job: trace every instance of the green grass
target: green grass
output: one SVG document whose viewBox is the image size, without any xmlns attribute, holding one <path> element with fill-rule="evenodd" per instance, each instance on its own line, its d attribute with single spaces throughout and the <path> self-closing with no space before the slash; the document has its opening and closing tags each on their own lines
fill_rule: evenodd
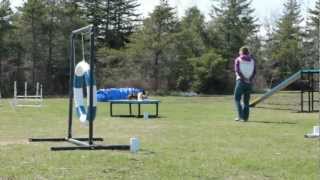
<svg viewBox="0 0 320 180">
<path fill-rule="evenodd" d="M 252 110 L 250 123 L 238 123 L 233 120 L 235 116 L 232 96 L 217 96 L 215 97 L 156 97 L 161 100 L 160 109 L 161 118 L 150 120 L 131 118 L 109 118 L 109 105 L 105 103 L 99 104 L 98 114 L 95 123 L 95 132 L 96 136 L 105 138 L 105 144 L 128 144 L 130 137 L 137 136 L 141 141 L 141 150 L 137 154 L 115 151 L 82 151 L 52 152 L 48 149 L 52 146 L 65 145 L 60 143 L 28 143 L 27 138 L 32 137 L 65 137 L 66 131 L 68 106 L 67 99 L 46 99 L 44 108 L 11 108 L 5 99 L 0 108 L 0 179 L 42 179 L 72 179 L 76 180 L 107 179 L 136 179 L 140 180 L 173 179 L 207 179 L 246 180 L 263 179 L 314 180 L 319 179 L 319 141 L 314 139 L 306 139 L 302 136 L 311 130 L 313 125 L 317 123 L 318 115 L 314 113 L 295 113 L 288 111 L 257 108 Z M 74 127 L 74 133 L 82 137 L 87 137 L 87 129 L 76 120 Z M 127 106 L 116 106 L 118 113 L 127 111 Z M 148 107 L 148 111 L 154 110 Z"/>
</svg>

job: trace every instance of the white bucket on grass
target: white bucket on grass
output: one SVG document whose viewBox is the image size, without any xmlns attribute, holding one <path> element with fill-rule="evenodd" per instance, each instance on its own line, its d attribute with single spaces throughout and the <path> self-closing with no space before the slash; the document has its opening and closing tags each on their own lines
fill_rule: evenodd
<svg viewBox="0 0 320 180">
<path fill-rule="evenodd" d="M 319 136 L 320 136 L 320 126 L 314 126 L 313 129 L 313 134 Z"/>
<path fill-rule="evenodd" d="M 148 120 L 149 118 L 149 113 L 148 112 L 144 112 L 143 114 L 144 120 Z"/>
<path fill-rule="evenodd" d="M 133 153 L 137 153 L 139 151 L 140 147 L 140 142 L 138 138 L 134 137 L 132 138 L 130 138 L 130 151 Z"/>
</svg>

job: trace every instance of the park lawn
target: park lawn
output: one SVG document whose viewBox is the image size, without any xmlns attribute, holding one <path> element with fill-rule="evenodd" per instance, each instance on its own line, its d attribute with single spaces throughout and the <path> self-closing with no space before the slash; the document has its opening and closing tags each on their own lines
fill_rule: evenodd
<svg viewBox="0 0 320 180">
<path fill-rule="evenodd" d="M 168 179 L 211 179 L 244 180 L 264 179 L 313 180 L 319 179 L 319 141 L 314 139 L 305 139 L 303 135 L 309 132 L 318 121 L 318 113 L 297 113 L 289 111 L 257 108 L 252 109 L 250 122 L 244 123 L 238 123 L 233 120 L 235 116 L 232 96 L 213 96 L 209 97 L 155 97 L 161 100 L 160 109 L 160 118 L 148 120 L 133 118 L 110 118 L 109 113 L 109 104 L 99 102 L 97 119 L 95 121 L 95 136 L 105 138 L 105 144 L 128 144 L 131 137 L 138 137 L 141 143 L 141 150 L 136 154 L 124 151 L 79 151 L 53 152 L 48 149 L 52 146 L 65 145 L 60 143 L 28 143 L 27 138 L 32 137 L 64 137 L 67 131 L 68 99 L 45 99 L 45 106 L 39 109 L 35 108 L 19 108 L 15 109 L 10 106 L 8 98 L 1 101 L 0 112 L 0 179 L 31 179 L 66 179 L 70 180 L 113 179 L 132 179 L 145 180 Z M 82 137 L 87 137 L 87 128 L 76 120 L 74 127 L 74 133 Z M 126 106 L 117 106 L 122 113 L 128 110 Z M 152 111 L 152 107 L 146 107 L 145 111 Z"/>
</svg>

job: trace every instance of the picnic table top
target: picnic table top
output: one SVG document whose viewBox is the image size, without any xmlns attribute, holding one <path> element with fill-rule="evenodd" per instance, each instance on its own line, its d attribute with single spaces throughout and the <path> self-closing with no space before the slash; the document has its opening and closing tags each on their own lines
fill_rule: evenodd
<svg viewBox="0 0 320 180">
<path fill-rule="evenodd" d="M 124 104 L 155 104 L 160 102 L 160 100 L 148 99 L 144 99 L 142 100 L 112 100 L 108 101 L 111 103 Z"/>
</svg>

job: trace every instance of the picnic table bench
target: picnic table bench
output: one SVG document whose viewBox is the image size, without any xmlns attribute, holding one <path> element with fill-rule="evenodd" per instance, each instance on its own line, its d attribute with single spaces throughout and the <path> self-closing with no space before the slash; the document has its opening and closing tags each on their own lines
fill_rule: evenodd
<svg viewBox="0 0 320 180">
<path fill-rule="evenodd" d="M 141 114 L 141 105 L 143 104 L 148 105 L 152 104 L 156 106 L 156 110 L 155 114 L 149 114 L 149 117 L 158 117 L 159 113 L 159 105 L 160 101 L 158 100 L 149 99 L 146 99 L 142 100 L 110 100 L 110 116 L 113 117 L 117 117 L 115 116 L 122 117 L 143 117 Z M 115 105 L 116 104 L 128 104 L 129 106 L 129 115 L 114 115 L 113 112 L 113 105 Z M 137 104 L 138 106 L 138 114 L 136 115 L 135 116 L 132 112 L 132 106 L 133 104 Z"/>
</svg>

